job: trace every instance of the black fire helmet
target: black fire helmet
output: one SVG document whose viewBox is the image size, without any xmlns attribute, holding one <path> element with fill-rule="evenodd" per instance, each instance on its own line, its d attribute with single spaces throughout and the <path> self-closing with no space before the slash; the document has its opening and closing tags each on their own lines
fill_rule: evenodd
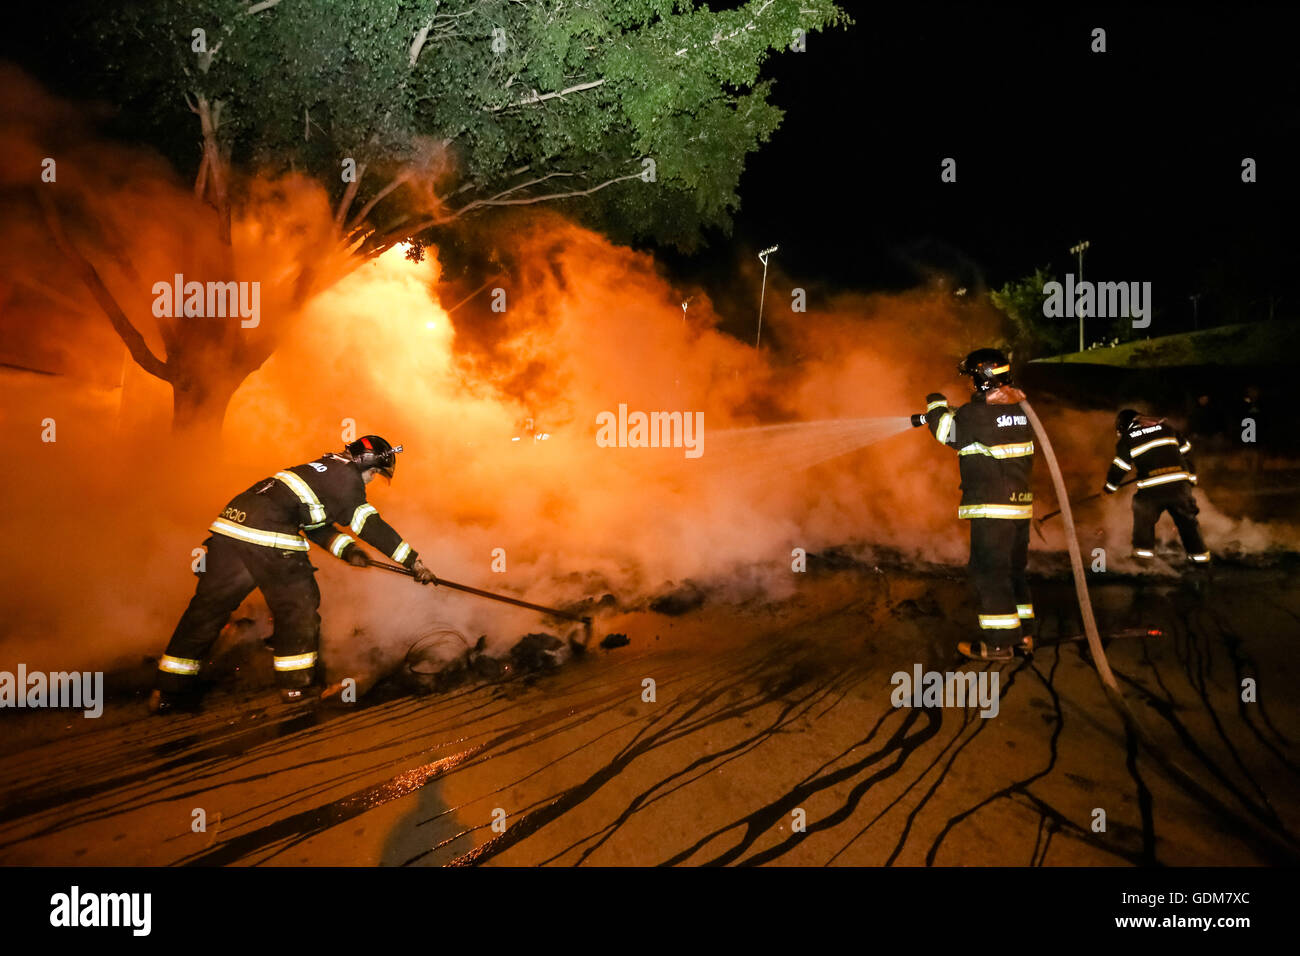
<svg viewBox="0 0 1300 956">
<path fill-rule="evenodd" d="M 971 352 L 958 367 L 959 373 L 973 377 L 973 383 L 978 390 L 983 391 L 1012 383 L 1009 358 L 1000 350 L 991 348 L 982 348 Z"/>
<path fill-rule="evenodd" d="M 395 470 L 395 456 L 404 449 L 401 445 L 394 447 L 382 437 L 375 435 L 366 435 L 346 445 L 344 450 L 361 471 L 376 469 L 391 480 Z"/>
<path fill-rule="evenodd" d="M 1135 419 L 1137 418 L 1139 413 L 1135 410 L 1131 408 L 1126 408 L 1119 411 L 1115 419 L 1115 429 L 1118 435 L 1122 435 L 1126 433 Z"/>
</svg>

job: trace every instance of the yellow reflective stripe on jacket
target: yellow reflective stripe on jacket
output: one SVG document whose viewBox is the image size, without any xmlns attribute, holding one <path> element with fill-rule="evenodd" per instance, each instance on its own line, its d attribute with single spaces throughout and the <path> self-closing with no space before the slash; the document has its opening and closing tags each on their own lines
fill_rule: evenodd
<svg viewBox="0 0 1300 956">
<path fill-rule="evenodd" d="M 1016 614 L 1007 614 L 999 615 L 979 614 L 979 626 L 983 629 L 1011 629 L 1019 627 L 1021 618 Z"/>
<path fill-rule="evenodd" d="M 1144 488 L 1171 482 L 1185 480 L 1191 480 L 1191 476 L 1186 472 L 1179 472 L 1164 474 L 1140 480 L 1136 483 L 1138 488 Z"/>
<path fill-rule="evenodd" d="M 290 671 L 306 669 L 314 666 L 317 658 L 316 652 L 310 652 L 305 654 L 286 656 L 274 656 L 274 668 L 278 671 Z"/>
<path fill-rule="evenodd" d="M 1125 471 L 1128 471 L 1132 469 L 1132 465 L 1117 457 L 1113 459 L 1113 464 L 1119 467 Z"/>
<path fill-rule="evenodd" d="M 357 507 L 353 514 L 350 524 L 350 528 L 354 534 L 360 534 L 363 527 L 369 516 L 377 514 L 377 510 L 371 505 L 367 503 L 363 503 Z"/>
<path fill-rule="evenodd" d="M 1180 453 L 1185 454 L 1191 451 L 1191 446 L 1190 441 L 1186 441 L 1179 449 Z"/>
<path fill-rule="evenodd" d="M 201 662 L 197 660 L 179 658 L 164 654 L 159 660 L 158 669 L 168 673 L 180 675 L 196 675 L 199 671 Z"/>
<path fill-rule="evenodd" d="M 249 528 L 218 517 L 209 527 L 210 531 L 250 543 L 291 551 L 307 551 L 311 548 L 308 540 L 300 535 L 292 535 Z"/>
<path fill-rule="evenodd" d="M 1024 604 L 1022 605 L 1017 605 L 1017 613 L 1020 619 L 1031 619 L 1035 616 L 1032 604 Z"/>
<path fill-rule="evenodd" d="M 1033 504 L 1016 505 L 1008 504 L 1002 505 L 992 504 L 959 505 L 958 518 L 986 518 L 1025 519 L 1032 518 Z"/>
<path fill-rule="evenodd" d="M 391 556 L 394 560 L 400 563 L 404 561 L 409 556 L 411 549 L 407 542 L 402 541 L 393 552 Z"/>
<path fill-rule="evenodd" d="M 953 429 L 955 416 L 952 412 L 945 412 L 941 417 L 935 433 L 936 440 L 945 444 Z"/>
<path fill-rule="evenodd" d="M 1206 552 L 1202 553 L 1189 555 L 1190 559 L 1195 562 L 1201 562 L 1201 563 L 1210 561 L 1210 552 Z"/>
<path fill-rule="evenodd" d="M 959 455 L 980 454 L 999 459 L 1006 459 L 1030 456 L 1034 454 L 1034 446 L 1032 441 L 1027 443 L 1015 443 L 987 446 L 977 442 L 965 446 L 959 450 Z"/>
<path fill-rule="evenodd" d="M 947 405 L 947 399 L 940 399 L 927 404 L 926 409 L 926 413 L 938 407 L 945 406 Z"/>
<path fill-rule="evenodd" d="M 1141 445 L 1133 448 L 1129 451 L 1130 457 L 1134 458 L 1157 446 L 1168 445 L 1178 445 L 1177 439 L 1166 437 L 1152 440 Z"/>
<path fill-rule="evenodd" d="M 332 542 L 329 549 L 334 556 L 341 558 L 343 550 L 350 545 L 356 543 L 354 539 L 348 535 L 340 533 L 335 536 Z"/>
<path fill-rule="evenodd" d="M 314 492 L 300 476 L 288 471 L 279 471 L 274 477 L 288 486 L 308 509 L 309 515 L 309 528 L 319 527 L 326 522 L 326 510 Z"/>
</svg>

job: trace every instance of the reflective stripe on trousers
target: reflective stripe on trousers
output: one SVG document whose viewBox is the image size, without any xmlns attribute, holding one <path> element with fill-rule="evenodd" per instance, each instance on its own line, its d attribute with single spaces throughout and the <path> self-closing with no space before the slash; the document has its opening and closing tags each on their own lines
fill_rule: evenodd
<svg viewBox="0 0 1300 956">
<path fill-rule="evenodd" d="M 295 671 L 313 667 L 317 659 L 317 653 L 309 652 L 304 654 L 274 657 L 274 666 L 277 671 Z"/>
</svg>

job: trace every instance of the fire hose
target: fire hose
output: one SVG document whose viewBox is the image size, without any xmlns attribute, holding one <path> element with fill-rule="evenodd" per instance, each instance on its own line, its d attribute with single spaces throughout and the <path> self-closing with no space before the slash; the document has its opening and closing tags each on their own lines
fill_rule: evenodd
<svg viewBox="0 0 1300 956">
<path fill-rule="evenodd" d="M 1287 860 L 1293 864 L 1300 854 L 1300 847 L 1290 835 L 1263 825 L 1255 818 L 1266 815 L 1259 808 L 1239 797 L 1251 813 L 1243 816 L 1225 804 L 1178 764 L 1142 725 L 1118 686 L 1101 643 L 1091 603 L 1069 499 L 1058 463 L 1045 429 L 1027 399 L 1019 402 L 1042 448 L 1059 502 L 1076 594 L 1093 663 L 1101 680 L 1106 697 L 1132 735 L 1146 750 L 1157 766 L 1164 770 L 1170 779 L 1208 807 L 1212 808 L 1229 820 L 1245 826 L 1255 838 L 1283 851 Z M 910 416 L 913 427 L 926 423 L 924 414 Z"/>
<path fill-rule="evenodd" d="M 588 646 L 594 630 L 591 616 L 584 616 L 488 591 L 441 578 L 435 578 L 434 584 L 504 603 L 544 613 L 552 616 L 582 624 L 584 630 L 583 649 Z M 375 567 L 414 578 L 414 572 L 402 566 L 375 561 L 371 561 L 369 566 Z"/>
</svg>

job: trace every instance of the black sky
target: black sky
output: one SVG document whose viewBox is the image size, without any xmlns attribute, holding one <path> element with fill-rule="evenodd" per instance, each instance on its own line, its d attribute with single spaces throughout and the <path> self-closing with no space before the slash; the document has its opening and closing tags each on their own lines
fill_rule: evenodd
<svg viewBox="0 0 1300 956">
<path fill-rule="evenodd" d="M 793 276 L 867 288 L 902 287 L 917 281 L 917 262 L 956 270 L 961 281 L 997 284 L 1051 263 L 1059 274 L 1074 266 L 1068 248 L 1083 237 L 1092 242 L 1084 264 L 1085 278 L 1152 281 L 1157 304 L 1191 319 L 1190 293 L 1199 292 L 1202 323 L 1233 307 L 1259 318 L 1273 295 L 1278 313 L 1300 314 L 1297 129 L 1300 124 L 1300 71 L 1293 45 L 1299 18 L 1284 8 L 1147 8 L 989 9 L 985 5 L 880 7 L 850 3 L 856 26 L 810 37 L 807 53 L 778 56 L 768 66 L 787 119 L 770 143 L 746 168 L 735 236 L 683 267 L 696 273 L 772 243 L 781 243 L 780 262 Z M 1258 183 L 1242 184 L 1241 161 L 1248 156 L 1258 160 Z M 942 158 L 957 159 L 957 183 L 939 181 Z M 1090 52 L 1092 28 L 1106 29 L 1106 53 Z"/>
</svg>

